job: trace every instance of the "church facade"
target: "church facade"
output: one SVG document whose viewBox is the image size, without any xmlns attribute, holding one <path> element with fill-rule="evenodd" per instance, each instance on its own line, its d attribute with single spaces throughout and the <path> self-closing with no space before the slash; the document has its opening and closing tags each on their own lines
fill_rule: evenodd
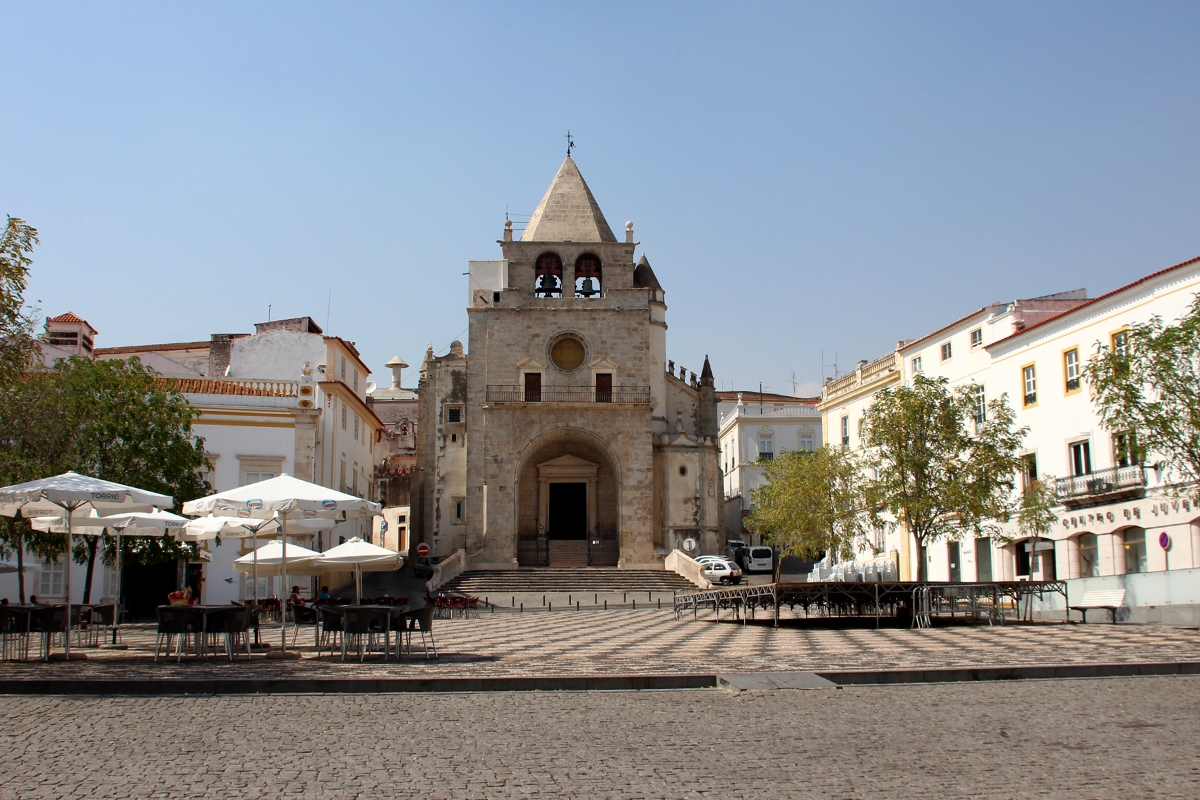
<svg viewBox="0 0 1200 800">
<path fill-rule="evenodd" d="M 721 546 L 723 503 L 718 444 L 717 398 L 707 358 L 700 376 L 679 370 L 666 357 L 667 310 L 664 291 L 644 255 L 636 262 L 632 223 L 626 223 L 623 242 L 614 235 L 572 158 L 568 155 L 519 239 L 506 222 L 500 260 L 470 261 L 468 349 L 457 341 L 443 357 L 427 350 L 419 384 L 417 495 L 413 511 L 418 537 L 443 556 L 465 548 L 472 569 L 505 569 L 517 566 L 617 566 L 625 568 L 661 568 L 665 555 L 691 538 L 702 550 L 713 551 Z"/>
</svg>

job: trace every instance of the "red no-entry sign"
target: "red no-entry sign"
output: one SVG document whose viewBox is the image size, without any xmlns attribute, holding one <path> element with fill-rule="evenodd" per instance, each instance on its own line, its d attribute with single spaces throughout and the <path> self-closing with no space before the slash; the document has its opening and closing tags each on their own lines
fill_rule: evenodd
<svg viewBox="0 0 1200 800">
<path fill-rule="evenodd" d="M 431 551 L 427 543 L 422 543 L 418 545 L 416 552 L 419 557 L 427 557 Z"/>
</svg>

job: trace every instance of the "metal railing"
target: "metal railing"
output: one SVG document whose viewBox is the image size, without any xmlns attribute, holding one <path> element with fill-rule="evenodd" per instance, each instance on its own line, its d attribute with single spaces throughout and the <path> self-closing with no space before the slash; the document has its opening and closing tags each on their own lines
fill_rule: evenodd
<svg viewBox="0 0 1200 800">
<path fill-rule="evenodd" d="M 533 402 L 556 403 L 599 403 L 622 404 L 650 404 L 650 386 L 615 386 L 610 389 L 598 390 L 594 387 L 543 387 L 538 389 L 515 385 L 487 385 L 486 390 L 486 403 L 529 403 Z"/>
<path fill-rule="evenodd" d="M 1113 494 L 1141 490 L 1146 486 L 1145 472 L 1141 464 L 1100 470 L 1082 475 L 1057 479 L 1056 488 L 1059 498 L 1065 501 L 1080 500 Z"/>
</svg>

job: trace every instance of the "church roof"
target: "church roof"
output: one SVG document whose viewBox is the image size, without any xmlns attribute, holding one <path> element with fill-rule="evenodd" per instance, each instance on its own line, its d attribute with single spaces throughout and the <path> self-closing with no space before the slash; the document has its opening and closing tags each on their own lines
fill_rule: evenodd
<svg viewBox="0 0 1200 800">
<path fill-rule="evenodd" d="M 521 237 L 521 241 L 558 242 L 564 241 L 579 242 L 618 242 L 572 158 L 568 155 L 528 223 Z"/>
</svg>

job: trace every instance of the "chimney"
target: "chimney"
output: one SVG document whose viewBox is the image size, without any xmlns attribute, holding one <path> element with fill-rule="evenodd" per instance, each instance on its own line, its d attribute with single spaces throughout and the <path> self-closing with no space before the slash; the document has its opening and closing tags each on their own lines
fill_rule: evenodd
<svg viewBox="0 0 1200 800">
<path fill-rule="evenodd" d="M 392 370 L 391 389 L 398 389 L 402 388 L 402 371 L 409 366 L 399 356 L 395 356 L 384 365 Z"/>
</svg>

